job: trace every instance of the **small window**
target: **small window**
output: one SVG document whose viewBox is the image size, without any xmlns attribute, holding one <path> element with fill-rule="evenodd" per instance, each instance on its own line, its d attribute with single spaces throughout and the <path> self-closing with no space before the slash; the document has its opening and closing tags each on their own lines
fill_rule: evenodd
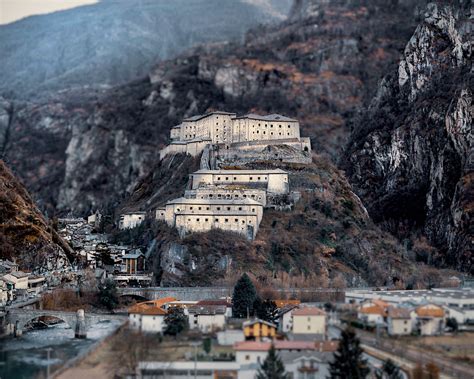
<svg viewBox="0 0 474 379">
<path fill-rule="evenodd" d="M 279 128 L 282 128 L 281 124 L 280 126 L 279 124 Z"/>
<path fill-rule="evenodd" d="M 258 177 L 259 182 L 261 179 L 261 177 Z"/>
<path fill-rule="evenodd" d="M 217 218 L 216 217 L 215 222 L 219 222 L 219 219 Z"/>
<path fill-rule="evenodd" d="M 255 212 L 255 208 L 252 208 L 252 212 Z"/>
<path fill-rule="evenodd" d="M 192 208 L 194 207 L 190 206 L 190 210 L 194 209 Z"/>
<path fill-rule="evenodd" d="M 237 180 L 237 177 L 234 177 L 234 180 Z"/>
<path fill-rule="evenodd" d="M 253 180 L 253 177 L 250 177 L 249 180 Z"/>
<path fill-rule="evenodd" d="M 233 220 L 237 223 L 238 223 L 238 219 Z"/>
<path fill-rule="evenodd" d="M 222 178 L 218 177 L 217 180 L 220 181 L 221 179 Z"/>
<path fill-rule="evenodd" d="M 227 210 L 230 211 L 231 209 L 231 207 L 227 207 Z"/>
<path fill-rule="evenodd" d="M 201 210 L 201 207 L 198 207 L 198 210 Z"/>
<path fill-rule="evenodd" d="M 217 210 L 220 211 L 221 209 L 221 207 L 217 207 Z"/>
<path fill-rule="evenodd" d="M 205 222 L 208 222 L 208 218 L 205 218 Z"/>
<path fill-rule="evenodd" d="M 242 207 L 239 207 L 238 210 L 241 211 L 242 211 Z"/>
<path fill-rule="evenodd" d="M 225 220 L 226 224 L 228 221 L 227 217 Z"/>
<path fill-rule="evenodd" d="M 228 181 L 229 179 L 227 176 L 225 180 Z"/>
<path fill-rule="evenodd" d="M 206 210 L 210 210 L 210 207 L 206 207 Z"/>
<path fill-rule="evenodd" d="M 201 219 L 197 218 L 196 221 L 199 222 L 200 220 Z"/>
</svg>

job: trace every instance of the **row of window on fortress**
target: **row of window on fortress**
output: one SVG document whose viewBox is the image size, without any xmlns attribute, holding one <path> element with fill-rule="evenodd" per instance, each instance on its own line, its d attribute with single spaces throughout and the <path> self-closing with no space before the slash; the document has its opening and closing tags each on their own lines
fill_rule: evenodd
<svg viewBox="0 0 474 379">
<path fill-rule="evenodd" d="M 219 175 L 217 178 L 218 181 L 221 181 L 221 177 Z M 266 176 L 262 179 L 265 181 L 269 179 Z M 253 178 L 251 175 L 249 178 L 250 182 L 251 180 L 252 182 Z M 229 181 L 229 177 L 225 177 L 225 181 Z M 257 181 L 260 181 L 261 179 L 261 177 L 257 177 Z M 236 181 L 237 179 L 237 177 L 233 177 L 233 180 Z"/>
<path fill-rule="evenodd" d="M 219 222 L 219 218 L 215 218 L 214 221 L 214 222 L 218 223 Z M 230 222 L 229 221 L 229 219 L 225 218 L 224 221 L 226 223 Z M 204 222 L 209 222 L 209 219 L 205 217 Z M 234 219 L 234 222 L 237 223 L 239 222 L 239 219 L 235 218 L 237 219 Z M 196 218 L 195 222 L 200 222 L 200 218 Z M 245 224 L 245 220 L 241 220 L 241 223 L 244 224 Z M 250 220 L 248 220 L 248 223 L 250 224 L 253 222 Z M 188 222 L 191 222 L 191 218 L 188 218 Z"/>
<path fill-rule="evenodd" d="M 196 136 L 196 134 L 192 134 L 187 135 L 186 133 L 185 138 L 195 138 Z M 257 132 L 253 131 L 252 134 L 259 134 L 259 130 L 255 131 Z M 189 128 L 196 128 L 196 126 L 189 126 Z M 270 135 L 274 135 L 274 132 L 270 132 Z M 217 140 L 219 137 L 219 136 L 217 133 L 216 136 Z M 280 137 L 281 136 L 283 132 L 279 132 Z M 263 131 L 262 134 L 266 134 L 266 131 Z M 287 132 L 287 135 L 290 136 L 290 132 Z M 270 127 L 273 128 L 273 124 L 271 124 Z M 255 125 L 252 125 L 252 128 L 255 128 Z M 282 128 L 282 125 L 279 125 L 279 128 Z M 288 124 L 288 128 L 291 128 L 290 124 L 289 126 Z M 220 129 L 216 129 L 216 132 L 220 131 L 218 130 Z M 267 127 L 268 127 L 266 123 L 264 126 Z M 188 129 L 188 126 L 186 126 L 185 129 Z M 226 139 L 225 135 L 224 137 L 223 136 L 224 140 Z M 258 124 L 259 127 L 262 125 Z M 218 125 L 218 123 L 215 124 Z"/>
<path fill-rule="evenodd" d="M 230 200 L 232 196 L 229 194 L 228 194 L 224 197 Z M 256 195 L 253 194 L 249 196 L 254 199 L 256 198 Z M 223 195 L 221 194 L 217 194 L 218 199 L 219 198 L 222 198 Z M 235 193 L 234 198 L 239 198 L 239 195 Z M 213 194 L 209 194 L 208 197 L 211 198 L 213 197 Z M 205 195 L 201 196 L 201 199 L 206 199 Z M 245 194 L 243 194 L 243 198 L 245 198 L 248 196 Z M 263 198 L 260 196 L 258 196 L 258 200 L 260 200 Z"/>
<path fill-rule="evenodd" d="M 217 206 L 216 209 L 218 211 L 222 210 L 221 209 L 221 207 Z M 227 211 L 231 211 L 232 210 L 231 207 L 227 207 Z M 189 210 L 193 210 L 193 206 L 191 206 L 190 205 Z M 238 210 L 241 211 L 242 211 L 242 207 L 238 207 Z M 255 208 L 252 208 L 252 212 L 256 213 L 255 212 Z M 202 207 L 198 207 L 198 210 L 202 210 Z M 210 207 L 206 207 L 206 210 L 210 210 Z M 180 208 L 177 208 L 177 212 L 180 212 Z"/>
</svg>

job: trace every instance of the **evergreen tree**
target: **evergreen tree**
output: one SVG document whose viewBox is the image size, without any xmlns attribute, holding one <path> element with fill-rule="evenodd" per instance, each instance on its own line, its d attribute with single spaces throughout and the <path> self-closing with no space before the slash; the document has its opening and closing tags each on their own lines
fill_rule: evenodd
<svg viewBox="0 0 474 379">
<path fill-rule="evenodd" d="M 253 311 L 253 305 L 257 297 L 256 290 L 252 282 L 245 272 L 237 282 L 234 288 L 232 301 L 233 303 L 233 316 L 239 318 L 243 318 L 247 317 L 247 312 L 252 315 Z"/>
<path fill-rule="evenodd" d="M 263 301 L 260 297 L 256 297 L 258 298 L 254 302 L 253 307 L 254 311 L 254 315 L 260 319 L 273 323 L 277 326 L 278 320 L 278 309 L 276 305 L 273 301 L 267 299 Z"/>
<path fill-rule="evenodd" d="M 283 363 L 280 358 L 276 352 L 273 342 L 265 360 L 258 371 L 256 375 L 256 379 L 288 379 L 289 375 L 285 372 L 285 368 Z"/>
<path fill-rule="evenodd" d="M 170 335 L 175 336 L 186 330 L 188 327 L 188 319 L 184 312 L 182 308 L 178 307 L 169 308 L 167 313 L 164 319 L 164 322 L 166 326 L 164 332 L 165 335 Z"/>
<path fill-rule="evenodd" d="M 450 331 L 455 333 L 457 332 L 459 327 L 458 324 L 457 320 L 455 318 L 451 317 L 446 320 L 446 326 Z"/>
<path fill-rule="evenodd" d="M 108 278 L 105 282 L 99 284 L 98 289 L 99 290 L 98 294 L 100 303 L 105 306 L 109 310 L 113 310 L 117 306 L 119 301 L 118 296 L 116 285 L 114 281 Z"/>
<path fill-rule="evenodd" d="M 355 331 L 352 328 L 348 327 L 341 334 L 341 338 L 338 349 L 334 354 L 334 360 L 330 364 L 329 370 L 331 379 L 362 379 L 366 378 L 370 371 L 368 367 L 366 359 L 362 358 L 363 351 L 360 345 L 360 341 L 356 335 Z"/>
</svg>

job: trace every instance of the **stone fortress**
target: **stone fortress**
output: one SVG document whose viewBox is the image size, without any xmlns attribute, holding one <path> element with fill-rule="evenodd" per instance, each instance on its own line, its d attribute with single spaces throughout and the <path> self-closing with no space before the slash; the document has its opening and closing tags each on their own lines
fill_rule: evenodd
<svg viewBox="0 0 474 379">
<path fill-rule="evenodd" d="M 170 133 L 171 143 L 160 151 L 160 159 L 169 154 L 183 153 L 196 156 L 202 153 L 200 169 L 189 176 L 188 186 L 183 197 L 168 201 L 164 207 L 156 209 L 156 218 L 165 222 L 170 226 L 177 228 L 181 236 L 191 232 L 203 232 L 216 228 L 243 234 L 249 239 L 255 239 L 265 208 L 289 209 L 299 197 L 298 193 L 290 190 L 288 173 L 280 169 L 264 170 L 234 169 L 225 169 L 219 168 L 256 161 L 272 161 L 306 163 L 311 163 L 311 146 L 309 138 L 300 138 L 299 121 L 276 114 L 264 116 L 253 114 L 238 117 L 235 113 L 219 112 L 212 112 L 207 114 L 187 118 L 179 125 L 172 128 Z"/>
</svg>

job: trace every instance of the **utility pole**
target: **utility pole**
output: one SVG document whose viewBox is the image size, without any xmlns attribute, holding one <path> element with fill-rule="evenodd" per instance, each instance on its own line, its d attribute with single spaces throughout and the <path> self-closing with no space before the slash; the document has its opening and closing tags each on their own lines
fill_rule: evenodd
<svg viewBox="0 0 474 379">
<path fill-rule="evenodd" d="M 48 348 L 46 349 L 47 355 L 47 368 L 46 379 L 50 379 L 50 356 L 52 349 L 53 348 Z"/>
</svg>

